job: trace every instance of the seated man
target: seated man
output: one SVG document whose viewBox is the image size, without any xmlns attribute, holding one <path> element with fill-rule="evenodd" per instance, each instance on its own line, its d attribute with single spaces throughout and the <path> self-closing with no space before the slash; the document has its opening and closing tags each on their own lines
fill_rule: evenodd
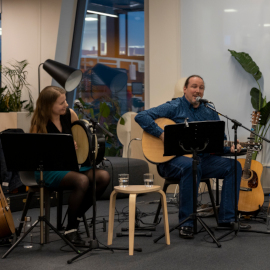
<svg viewBox="0 0 270 270">
<path fill-rule="evenodd" d="M 151 109 L 140 112 L 135 119 L 144 130 L 154 136 L 159 137 L 164 143 L 164 132 L 153 120 L 164 117 L 172 120 L 177 123 L 182 123 L 187 117 L 189 122 L 194 121 L 219 120 L 219 117 L 217 113 L 196 101 L 196 97 L 203 98 L 205 87 L 203 79 L 197 75 L 193 75 L 186 79 L 184 87 L 184 96 Z M 220 226 L 225 227 L 229 227 L 231 222 L 235 221 L 234 176 L 234 162 L 229 159 L 205 153 L 198 156 L 199 162 L 197 169 L 197 188 L 201 178 L 216 178 L 223 179 L 222 196 L 219 211 L 218 221 Z M 192 159 L 184 156 L 179 156 L 169 161 L 158 165 L 159 172 L 164 177 L 171 177 L 179 179 L 179 199 L 180 203 L 179 212 L 179 223 L 187 218 L 193 211 L 193 203 L 192 192 L 193 186 L 192 163 Z M 181 226 L 179 233 L 180 237 L 185 238 L 193 238 L 193 220 L 190 219 Z M 242 170 L 240 163 L 238 161 L 237 166 L 237 201 L 238 201 Z M 234 145 L 230 149 L 225 147 L 224 151 L 228 151 L 234 152 Z M 236 148 L 238 152 L 242 149 L 239 143 Z M 242 224 L 240 228 L 245 228 Z"/>
</svg>

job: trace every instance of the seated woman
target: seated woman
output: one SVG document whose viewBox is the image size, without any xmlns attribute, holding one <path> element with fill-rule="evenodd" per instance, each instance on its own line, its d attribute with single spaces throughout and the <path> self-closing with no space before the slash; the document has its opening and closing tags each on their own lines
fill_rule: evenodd
<svg viewBox="0 0 270 270">
<path fill-rule="evenodd" d="M 68 204 L 68 222 L 65 233 L 66 238 L 75 245 L 83 245 L 86 243 L 81 238 L 77 230 L 82 216 L 92 206 L 92 194 L 93 172 L 91 167 L 81 167 L 80 172 L 68 171 L 44 171 L 44 181 L 46 187 L 58 189 L 72 190 Z M 66 100 L 66 91 L 60 87 L 52 86 L 48 86 L 42 90 L 37 100 L 35 109 L 31 123 L 30 133 L 55 133 L 72 134 L 71 129 L 71 124 L 78 119 L 76 113 L 71 109 L 69 109 Z M 110 181 L 110 177 L 107 171 L 96 169 L 95 173 L 96 183 L 96 198 L 99 199 L 106 189 Z M 38 182 L 40 173 L 36 171 L 35 175 Z M 77 149 L 76 141 L 73 146 Z"/>
</svg>

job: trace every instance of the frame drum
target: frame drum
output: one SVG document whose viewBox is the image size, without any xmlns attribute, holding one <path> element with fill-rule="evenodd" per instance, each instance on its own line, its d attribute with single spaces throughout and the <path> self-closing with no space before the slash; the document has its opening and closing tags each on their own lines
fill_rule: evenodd
<svg viewBox="0 0 270 270">
<path fill-rule="evenodd" d="M 92 137 L 93 133 L 93 129 L 92 124 L 87 121 L 88 120 L 82 119 L 84 120 L 79 120 L 72 123 L 71 132 L 72 130 L 73 139 L 76 141 L 78 148 L 76 151 L 77 158 L 78 162 L 79 165 L 84 166 L 89 166 L 93 165 L 90 162 L 89 158 L 90 153 L 93 148 Z M 97 125 L 95 140 L 95 154 L 96 164 L 98 164 L 103 160 L 105 151 L 105 137 Z"/>
</svg>

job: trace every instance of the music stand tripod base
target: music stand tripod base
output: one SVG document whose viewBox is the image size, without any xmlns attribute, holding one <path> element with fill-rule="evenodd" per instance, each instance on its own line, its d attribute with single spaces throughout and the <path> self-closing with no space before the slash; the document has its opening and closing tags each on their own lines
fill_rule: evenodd
<svg viewBox="0 0 270 270">
<path fill-rule="evenodd" d="M 165 126 L 164 131 L 164 156 L 179 156 L 192 153 L 193 155 L 192 169 L 193 181 L 193 213 L 179 224 L 168 231 L 170 232 L 178 228 L 188 220 L 193 220 L 194 229 L 194 233 L 197 234 L 197 219 L 219 248 L 221 246 L 211 230 L 197 214 L 197 163 L 198 165 L 197 156 L 197 152 L 206 153 L 223 152 L 223 146 L 225 123 L 222 121 L 202 121 L 198 122 L 183 123 Z M 164 234 L 154 240 L 155 243 L 166 235 Z"/>
<path fill-rule="evenodd" d="M 21 238 L 19 238 L 9 250 L 4 254 L 2 258 L 6 258 L 11 251 L 17 247 L 17 246 L 33 229 L 40 221 L 40 244 L 44 245 L 44 222 L 68 245 L 77 253 L 81 252 L 75 248 L 73 244 L 68 241 L 46 218 L 44 214 L 44 190 L 43 171 L 64 171 L 69 170 L 78 171 L 78 167 L 74 143 L 72 136 L 65 134 L 38 134 L 16 133 L 2 133 L 0 135 L 8 171 L 40 171 L 40 180 L 39 184 L 40 190 L 40 215 L 38 218 Z"/>
</svg>

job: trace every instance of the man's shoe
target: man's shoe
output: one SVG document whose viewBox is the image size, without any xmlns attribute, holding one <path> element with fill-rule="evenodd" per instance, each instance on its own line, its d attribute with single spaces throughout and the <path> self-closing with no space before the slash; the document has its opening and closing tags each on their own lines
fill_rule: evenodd
<svg viewBox="0 0 270 270">
<path fill-rule="evenodd" d="M 234 225 L 238 226 L 237 225 L 237 222 L 236 224 L 233 222 L 229 222 L 231 223 L 218 223 L 218 227 L 223 228 L 225 228 L 234 229 Z M 239 227 L 241 227 L 238 229 L 242 229 L 246 230 L 251 229 L 251 226 L 247 224 L 239 223 Z"/>
<path fill-rule="evenodd" d="M 186 239 L 193 239 L 194 237 L 193 231 L 193 227 L 187 226 L 182 226 L 184 227 L 180 227 L 179 233 L 179 237 Z"/>
<path fill-rule="evenodd" d="M 65 232 L 65 235 L 64 235 L 68 241 L 72 243 L 75 246 L 85 246 L 85 241 L 83 240 L 82 239 L 80 235 L 77 230 L 72 230 Z"/>
</svg>

